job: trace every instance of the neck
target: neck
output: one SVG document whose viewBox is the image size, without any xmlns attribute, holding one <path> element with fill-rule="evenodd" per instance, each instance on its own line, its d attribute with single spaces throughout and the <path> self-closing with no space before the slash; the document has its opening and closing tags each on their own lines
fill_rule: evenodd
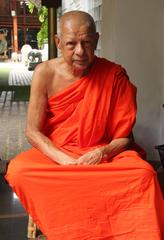
<svg viewBox="0 0 164 240">
<path fill-rule="evenodd" d="M 70 69 L 73 75 L 76 77 L 80 78 L 88 74 L 88 73 L 90 69 L 90 67 L 86 69 L 82 69 L 71 67 L 71 69 Z"/>
<path fill-rule="evenodd" d="M 65 71 L 69 74 L 70 74 L 75 78 L 77 79 L 82 77 L 88 74 L 94 62 L 93 60 L 93 62 L 88 68 L 84 69 L 76 68 L 73 66 L 69 64 L 65 61 L 63 57 L 60 57 L 62 58 L 58 58 L 60 59 L 60 63 L 62 64 L 59 64 L 63 66 L 61 67 L 66 70 L 63 71 Z"/>
<path fill-rule="evenodd" d="M 70 65 L 66 63 L 66 67 L 68 72 L 69 72 L 76 78 L 80 78 L 88 74 L 91 68 L 93 63 L 87 68 L 85 69 L 81 69 Z"/>
</svg>

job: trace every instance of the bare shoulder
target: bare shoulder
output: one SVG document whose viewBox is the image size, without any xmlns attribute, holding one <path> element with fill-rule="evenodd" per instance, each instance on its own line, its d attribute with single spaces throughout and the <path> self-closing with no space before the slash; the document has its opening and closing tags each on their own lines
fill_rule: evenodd
<svg viewBox="0 0 164 240">
<path fill-rule="evenodd" d="M 39 77 L 41 80 L 46 78 L 46 79 L 52 76 L 55 72 L 53 66 L 54 64 L 55 66 L 56 59 L 51 59 L 53 60 L 48 60 L 37 65 L 37 67 L 36 67 L 33 75 L 35 80 L 35 77 Z"/>
<path fill-rule="evenodd" d="M 56 66 L 58 63 L 58 58 L 50 60 L 48 60 L 44 62 L 37 65 L 33 74 L 32 81 L 32 88 L 36 88 L 34 87 L 40 88 L 44 88 L 46 89 L 51 83 L 55 77 L 55 72 Z"/>
</svg>

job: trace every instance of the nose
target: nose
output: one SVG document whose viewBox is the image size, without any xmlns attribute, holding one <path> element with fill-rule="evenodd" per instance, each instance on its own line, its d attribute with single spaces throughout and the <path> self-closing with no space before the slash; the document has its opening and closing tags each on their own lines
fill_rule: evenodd
<svg viewBox="0 0 164 240">
<path fill-rule="evenodd" d="M 83 56 L 84 52 L 85 51 L 83 46 L 82 43 L 78 43 L 76 46 L 75 50 L 75 54 L 79 56 Z"/>
</svg>

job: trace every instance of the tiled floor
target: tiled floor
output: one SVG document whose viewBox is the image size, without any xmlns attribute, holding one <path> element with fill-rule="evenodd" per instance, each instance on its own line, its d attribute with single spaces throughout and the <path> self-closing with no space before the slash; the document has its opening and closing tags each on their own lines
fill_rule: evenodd
<svg viewBox="0 0 164 240">
<path fill-rule="evenodd" d="M 11 159 L 19 153 L 24 150 L 28 149 L 30 146 L 26 140 L 24 131 L 25 129 L 26 115 L 28 104 L 28 102 L 24 101 L 11 101 L 11 95 L 12 93 L 8 91 L 8 92 L 2 91 L 4 92 L 0 92 L 0 145 L 0 158 L 4 160 L 9 160 Z"/>
<path fill-rule="evenodd" d="M 27 226 L 28 218 L 26 213 L 24 209 L 20 203 L 18 199 L 9 186 L 5 181 L 2 175 L 0 177 L 0 239 L 3 240 L 27 240 L 26 233 L 27 235 Z"/>
<path fill-rule="evenodd" d="M 2 91 L 0 94 L 0 154 L 0 158 L 4 160 L 10 160 L 21 151 L 25 150 L 31 146 L 28 144 L 24 134 L 26 113 L 27 111 L 28 102 L 24 101 L 11 101 L 12 94 L 9 90 L 8 92 Z M 18 199 L 9 186 L 5 181 L 2 175 L 0 175 L 0 240 L 27 240 L 27 227 L 28 217 L 21 204 Z"/>
<path fill-rule="evenodd" d="M 26 139 L 24 134 L 26 119 L 26 114 L 28 105 L 28 101 L 31 78 L 33 73 L 25 68 L 23 64 L 19 63 L 12 63 L 6 62 L 8 63 L 0 63 L 0 158 L 4 160 L 9 160 L 22 151 L 23 151 L 30 147 Z"/>
</svg>

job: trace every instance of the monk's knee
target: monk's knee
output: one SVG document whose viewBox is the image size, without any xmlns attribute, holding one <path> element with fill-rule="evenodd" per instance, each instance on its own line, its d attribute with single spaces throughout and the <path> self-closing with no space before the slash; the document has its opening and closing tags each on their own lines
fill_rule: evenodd
<svg viewBox="0 0 164 240">
<path fill-rule="evenodd" d="M 151 185 L 154 185 L 155 181 L 155 177 L 156 179 L 157 175 L 155 171 L 151 165 L 146 162 L 145 163 L 144 165 L 143 163 L 143 168 L 141 168 L 138 172 L 138 178 L 140 179 L 141 187 L 144 190 L 148 189 Z"/>
<path fill-rule="evenodd" d="M 21 183 L 22 183 L 22 181 L 24 169 L 22 161 L 19 161 L 19 159 L 13 159 L 15 160 L 11 160 L 8 166 L 7 172 L 5 177 L 7 181 L 8 181 L 11 186 L 16 186 Z"/>
</svg>

